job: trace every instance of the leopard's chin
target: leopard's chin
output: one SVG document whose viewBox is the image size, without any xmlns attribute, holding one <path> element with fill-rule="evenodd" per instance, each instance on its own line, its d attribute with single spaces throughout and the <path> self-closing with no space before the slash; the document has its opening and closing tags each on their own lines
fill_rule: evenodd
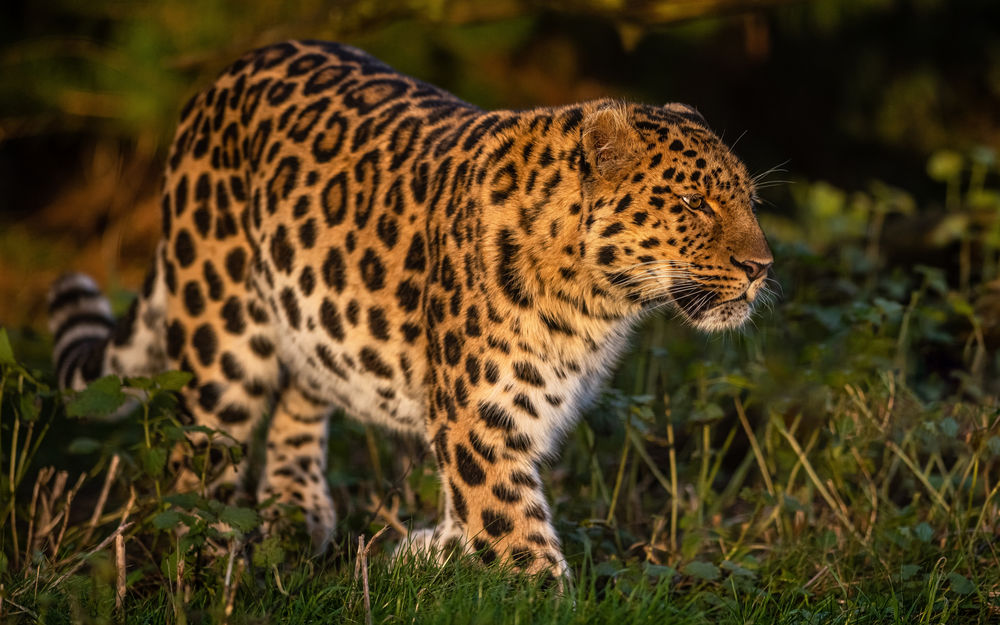
<svg viewBox="0 0 1000 625">
<path fill-rule="evenodd" d="M 692 324 L 701 331 L 714 332 L 738 328 L 744 325 L 750 317 L 753 311 L 753 304 L 744 296 L 724 302 L 703 311 L 696 318 L 689 317 Z"/>
</svg>

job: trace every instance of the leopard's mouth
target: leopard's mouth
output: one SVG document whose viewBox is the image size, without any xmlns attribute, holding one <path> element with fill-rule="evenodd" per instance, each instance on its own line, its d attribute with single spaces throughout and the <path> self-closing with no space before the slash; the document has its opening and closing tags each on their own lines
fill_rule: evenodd
<svg viewBox="0 0 1000 625">
<path fill-rule="evenodd" d="M 716 303 L 711 307 L 713 308 L 727 304 L 737 302 L 743 301 L 749 303 L 748 296 L 747 292 L 745 290 L 743 293 L 736 297 Z"/>
<path fill-rule="evenodd" d="M 740 327 L 749 318 L 753 308 L 749 288 L 734 297 L 722 300 L 718 293 L 705 288 L 692 280 L 680 281 L 669 289 L 670 303 L 676 307 L 687 320 L 700 329 L 713 331 Z"/>
</svg>

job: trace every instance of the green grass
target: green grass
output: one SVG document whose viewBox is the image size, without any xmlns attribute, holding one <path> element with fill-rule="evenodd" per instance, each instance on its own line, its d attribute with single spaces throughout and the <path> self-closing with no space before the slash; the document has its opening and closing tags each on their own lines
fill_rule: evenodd
<svg viewBox="0 0 1000 625">
<path fill-rule="evenodd" d="M 377 557 L 368 567 L 371 622 L 462 623 L 583 623 L 587 622 L 752 623 L 909 623 L 990 622 L 992 614 L 972 581 L 951 579 L 947 567 L 929 560 L 921 572 L 866 574 L 858 578 L 858 563 L 836 562 L 843 554 L 828 553 L 825 580 L 810 582 L 802 575 L 813 571 L 815 545 L 802 545 L 809 553 L 777 554 L 769 563 L 754 572 L 728 565 L 714 581 L 638 565 L 624 568 L 583 565 L 574 579 L 562 592 L 535 579 L 519 577 L 497 568 L 484 568 L 468 561 L 452 560 L 442 567 L 409 564 L 390 568 L 386 559 Z M 368 614 L 362 582 L 353 578 L 353 561 L 341 562 L 300 560 L 293 565 L 254 567 L 239 574 L 231 622 L 317 623 L 322 622 L 365 623 Z M 107 622 L 116 620 L 110 562 L 95 562 L 91 574 L 70 578 L 57 593 L 43 591 L 31 604 L 41 622 Z M 167 587 L 148 591 L 126 603 L 124 615 L 129 622 L 220 622 L 224 620 L 227 595 L 221 583 L 224 566 L 215 566 L 217 583 L 198 587 L 187 595 Z M 846 569 L 852 569 L 850 579 L 840 579 Z"/>
<path fill-rule="evenodd" d="M 0 617 L 3 622 L 139 622 L 572 623 L 581 622 L 762 623 L 983 623 L 1000 621 L 1000 414 L 997 353 L 990 347 L 983 282 L 995 275 L 997 250 L 991 229 L 948 231 L 926 255 L 946 259 L 937 268 L 897 262 L 884 230 L 923 204 L 884 186 L 850 196 L 824 185 L 800 184 L 791 200 L 794 212 L 761 218 L 775 248 L 782 299 L 743 334 L 701 336 L 666 316 L 648 321 L 602 399 L 571 434 L 544 477 L 573 577 L 562 589 L 454 555 L 443 567 L 413 564 L 390 567 L 388 557 L 400 534 L 386 531 L 357 568 L 358 541 L 390 526 L 430 526 L 436 517 L 438 485 L 430 457 L 420 446 L 337 418 L 331 424 L 329 478 L 340 517 L 337 548 L 323 557 L 310 558 L 302 536 L 290 530 L 263 540 L 255 507 L 171 493 L 170 449 L 185 440 L 184 427 L 175 421 L 173 391 L 186 381 L 180 374 L 126 382 L 149 396 L 132 419 L 113 425 L 87 417 L 113 410 L 126 398 L 117 379 L 103 379 L 85 392 L 62 395 L 51 388 L 47 340 L 26 330 L 0 331 Z M 970 169 L 960 156 L 949 190 L 950 214 L 984 216 L 963 194 Z M 355 569 L 368 572 L 367 597 Z M 125 588 L 121 608 L 116 605 L 116 587 Z"/>
</svg>

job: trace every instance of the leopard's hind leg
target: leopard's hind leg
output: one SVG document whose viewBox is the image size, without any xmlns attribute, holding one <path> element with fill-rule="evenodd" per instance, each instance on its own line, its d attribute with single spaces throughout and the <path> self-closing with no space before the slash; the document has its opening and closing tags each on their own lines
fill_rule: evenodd
<svg viewBox="0 0 1000 625">
<path fill-rule="evenodd" d="M 327 439 L 328 417 L 334 406 L 302 389 L 293 381 L 283 391 L 276 405 L 268 428 L 265 470 L 258 487 L 258 501 L 274 499 L 276 503 L 292 505 L 303 510 L 308 531 L 317 552 L 324 551 L 333 535 L 336 517 L 326 477 Z M 280 510 L 276 505 L 269 510 L 272 519 L 276 519 Z"/>
<path fill-rule="evenodd" d="M 253 254 L 244 240 L 234 238 L 224 243 L 214 241 L 205 253 L 192 251 L 178 260 L 168 244 L 167 271 L 176 274 L 171 281 L 176 296 L 169 298 L 166 315 L 165 350 L 169 367 L 191 372 L 193 377 L 181 392 L 185 414 L 190 423 L 207 428 L 212 434 L 201 431 L 189 432 L 189 439 L 197 451 L 208 449 L 212 475 L 209 479 L 183 470 L 178 485 L 181 490 L 195 490 L 205 481 L 211 493 L 224 486 L 245 494 L 247 460 L 234 464 L 223 461 L 225 447 L 240 446 L 247 458 L 254 429 L 271 406 L 275 392 L 279 385 L 280 369 L 276 354 L 276 333 L 266 306 L 260 301 L 250 278 L 249 261 Z M 219 278 L 219 271 L 225 271 L 229 281 Z M 205 279 L 206 274 L 219 279 Z"/>
</svg>

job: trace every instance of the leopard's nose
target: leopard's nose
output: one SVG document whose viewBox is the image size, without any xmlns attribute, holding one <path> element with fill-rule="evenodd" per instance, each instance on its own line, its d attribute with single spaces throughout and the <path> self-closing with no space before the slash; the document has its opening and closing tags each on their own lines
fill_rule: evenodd
<svg viewBox="0 0 1000 625">
<path fill-rule="evenodd" d="M 730 260 L 733 265 L 742 269 L 746 274 L 749 280 L 752 282 L 765 275 L 774 262 L 771 260 L 762 261 L 758 260 L 737 260 L 735 257 L 731 256 Z"/>
</svg>

